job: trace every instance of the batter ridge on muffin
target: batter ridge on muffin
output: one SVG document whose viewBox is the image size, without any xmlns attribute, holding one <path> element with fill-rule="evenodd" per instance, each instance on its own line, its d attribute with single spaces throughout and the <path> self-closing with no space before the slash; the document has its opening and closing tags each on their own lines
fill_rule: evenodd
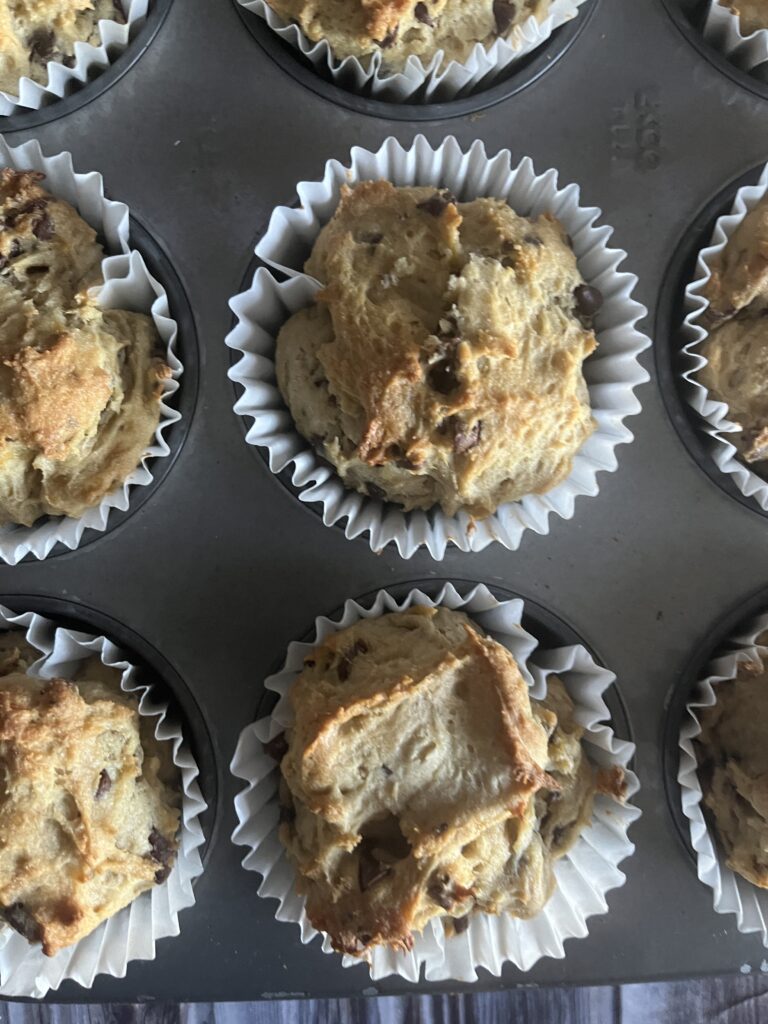
<svg viewBox="0 0 768 1024">
<path fill-rule="evenodd" d="M 503 200 L 486 198 L 461 203 L 443 189 L 394 186 L 384 180 L 343 189 L 337 212 L 320 233 L 304 269 L 323 284 L 315 304 L 291 316 L 278 335 L 276 360 L 278 383 L 299 430 L 336 469 L 347 487 L 415 509 L 440 505 L 449 516 L 463 509 L 476 517 L 490 514 L 502 503 L 551 489 L 570 474 L 575 454 L 595 428 L 581 364 L 597 345 L 591 321 L 603 301 L 598 291 L 583 281 L 563 226 L 546 213 L 534 220 L 517 215 Z"/>
<path fill-rule="evenodd" d="M 125 24 L 125 16 L 120 0 L 0 0 L 0 90 L 14 95 L 18 93 L 19 79 L 25 76 L 42 85 L 48 81 L 47 64 L 53 60 L 71 68 L 75 62 L 75 43 L 86 42 L 96 46 L 102 45 L 98 30 L 98 22 L 104 18 Z"/>
<path fill-rule="evenodd" d="M 465 62 L 477 44 L 487 48 L 498 38 L 507 37 L 513 29 L 533 16 L 540 22 L 548 15 L 552 0 L 422 0 L 322 0 L 268 0 L 271 7 L 284 19 L 296 23 L 312 42 L 326 40 L 334 56 L 340 60 L 353 57 L 363 60 L 379 53 L 384 66 L 389 72 L 402 70 L 410 56 L 415 56 L 428 65 L 438 51 L 444 51 L 443 65 L 448 61 Z"/>
<path fill-rule="evenodd" d="M 159 423 L 162 386 L 172 372 L 159 354 L 160 340 L 151 318 L 131 311 L 101 308 L 88 289 L 101 282 L 102 249 L 93 230 L 69 204 L 48 194 L 41 185 L 43 174 L 5 169 L 0 172 L 0 341 L 0 522 L 30 526 L 44 514 L 78 516 L 123 482 L 139 464 Z"/>
<path fill-rule="evenodd" d="M 748 881 L 762 888 L 768 888 L 768 748 L 765 742 L 765 724 L 768 714 L 768 672 L 762 658 L 740 664 L 736 679 L 719 682 L 715 688 L 716 704 L 700 712 L 701 733 L 696 740 L 700 780 L 706 806 L 710 812 L 729 867 Z"/>
<path fill-rule="evenodd" d="M 335 950 L 359 956 L 382 944 L 406 951 L 430 920 L 440 917 L 449 933 L 465 929 L 470 912 L 509 913 L 522 919 L 536 915 L 555 888 L 553 863 L 570 848 L 590 819 L 597 778 L 581 747 L 582 732 L 563 684 L 553 676 L 545 701 L 533 702 L 514 658 L 503 646 L 483 635 L 464 614 L 441 608 L 417 607 L 363 621 L 330 636 L 309 655 L 289 694 L 295 717 L 294 725 L 267 747 L 280 764 L 281 839 L 297 872 L 298 891 L 306 896 L 306 913 L 315 928 L 328 933 Z M 624 782 L 622 773 L 607 782 L 620 798 Z"/>
<path fill-rule="evenodd" d="M 176 856 L 181 801 L 178 774 L 166 745 L 157 742 L 149 719 L 139 716 L 137 701 L 119 688 L 119 673 L 90 658 L 74 680 L 33 678 L 24 673 L 26 646 L 23 633 L 3 635 L 4 654 L 15 645 L 19 653 L 15 666 L 5 658 L 0 678 L 0 918 L 51 956 L 89 934 L 98 924 L 168 877 Z"/>
<path fill-rule="evenodd" d="M 705 316 L 710 327 L 709 335 L 700 351 L 706 362 L 697 376 L 714 398 L 728 405 L 730 420 L 740 427 L 740 432 L 727 435 L 746 463 L 753 464 L 756 472 L 763 474 L 768 467 L 761 465 L 768 457 L 768 308 L 768 198 L 764 198 L 745 216 L 714 263 L 711 275 L 703 293 L 710 303 Z"/>
</svg>

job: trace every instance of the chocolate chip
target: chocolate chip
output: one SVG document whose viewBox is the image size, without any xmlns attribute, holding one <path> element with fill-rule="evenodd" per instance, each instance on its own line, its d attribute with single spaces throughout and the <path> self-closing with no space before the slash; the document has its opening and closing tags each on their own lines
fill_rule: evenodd
<svg viewBox="0 0 768 1024">
<path fill-rule="evenodd" d="M 524 242 L 535 247 L 540 247 L 544 245 L 543 240 L 538 236 L 533 234 L 529 234 L 524 237 Z"/>
<path fill-rule="evenodd" d="M 39 28 L 34 31 L 27 40 L 27 45 L 29 46 L 31 58 L 43 61 L 47 61 L 52 57 L 54 48 L 54 34 L 51 29 L 43 28 Z"/>
<path fill-rule="evenodd" d="M 562 826 L 558 826 L 553 830 L 552 837 L 552 845 L 557 847 L 567 832 L 567 828 Z"/>
<path fill-rule="evenodd" d="M 467 930 L 469 926 L 469 916 L 465 915 L 464 917 L 452 919 L 454 930 L 457 935 L 461 934 Z"/>
<path fill-rule="evenodd" d="M 380 487 L 374 483 L 368 482 L 366 485 L 367 493 L 372 497 L 383 501 L 387 500 L 386 492 Z"/>
<path fill-rule="evenodd" d="M 375 858 L 367 847 L 363 847 L 360 852 L 358 879 L 360 891 L 364 892 L 385 878 L 390 874 L 390 868 L 382 864 Z"/>
<path fill-rule="evenodd" d="M 315 660 L 307 658 L 304 662 L 304 666 L 307 667 L 314 667 L 316 663 Z"/>
<path fill-rule="evenodd" d="M 372 941 L 372 935 L 368 933 L 362 933 L 359 937 L 360 942 L 365 946 Z"/>
<path fill-rule="evenodd" d="M 340 681 L 344 682 L 348 680 L 351 670 L 351 660 L 345 655 L 342 656 L 337 667 L 337 674 Z"/>
<path fill-rule="evenodd" d="M 151 850 L 151 857 L 163 867 L 155 873 L 155 881 L 160 884 L 166 880 L 170 874 L 173 859 L 175 851 L 174 845 L 154 827 L 153 827 L 149 835 L 149 842 Z"/>
<path fill-rule="evenodd" d="M 383 238 L 383 234 L 379 233 L 368 233 L 360 236 L 360 242 L 373 246 L 379 245 Z"/>
<path fill-rule="evenodd" d="M 448 823 L 441 823 L 434 827 L 433 831 L 434 831 L 435 835 L 442 835 L 446 831 L 448 827 Z"/>
<path fill-rule="evenodd" d="M 15 259 L 20 255 L 22 251 L 22 247 L 20 242 L 18 239 L 14 239 L 11 245 L 9 253 L 9 259 Z"/>
<path fill-rule="evenodd" d="M 390 767 L 385 764 L 381 764 L 381 769 L 387 777 L 393 776 L 393 771 Z"/>
<path fill-rule="evenodd" d="M 49 272 L 50 268 L 49 265 L 39 264 L 37 265 L 30 266 L 25 269 L 26 276 L 33 276 L 42 275 Z"/>
<path fill-rule="evenodd" d="M 453 359 L 449 357 L 440 360 L 429 367 L 427 373 L 427 379 L 431 388 L 441 394 L 446 395 L 450 393 L 460 386 L 460 382 L 456 376 L 456 367 Z"/>
<path fill-rule="evenodd" d="M 70 69 L 74 67 L 76 63 L 76 59 L 74 55 L 66 55 L 62 58 L 61 62 L 64 66 Z"/>
<path fill-rule="evenodd" d="M 362 639 L 360 638 L 356 640 L 352 650 L 353 650 L 354 655 L 367 653 L 369 649 L 367 643 Z"/>
<path fill-rule="evenodd" d="M 456 203 L 455 197 L 448 190 L 443 190 L 442 192 L 438 192 L 427 199 L 417 204 L 417 209 L 421 210 L 435 217 L 440 217 L 449 204 Z"/>
<path fill-rule="evenodd" d="M 112 780 L 105 768 L 100 772 L 99 780 L 95 794 L 95 799 L 100 799 L 108 793 L 112 785 Z"/>
<path fill-rule="evenodd" d="M 6 922 L 30 942 L 38 942 L 41 938 L 41 929 L 39 925 L 26 909 L 23 903 L 17 902 L 1 909 L 0 913 Z"/>
<path fill-rule="evenodd" d="M 52 219 L 46 211 L 39 219 L 35 221 L 32 227 L 32 231 L 36 238 L 42 241 L 50 240 L 53 236 L 54 232 L 54 227 Z"/>
<path fill-rule="evenodd" d="M 479 420 L 469 428 L 465 429 L 458 419 L 455 423 L 455 429 L 453 445 L 454 452 L 459 455 L 465 454 L 477 446 L 480 441 L 482 432 L 482 421 Z"/>
<path fill-rule="evenodd" d="M 494 0 L 493 5 L 493 11 L 496 27 L 497 35 L 504 35 L 512 25 L 516 15 L 516 5 L 509 0 Z"/>
<path fill-rule="evenodd" d="M 435 880 L 428 886 L 427 893 L 431 900 L 443 909 L 448 910 L 452 908 L 454 901 L 447 888 L 447 884 L 439 880 Z"/>
<path fill-rule="evenodd" d="M 575 311 L 578 318 L 584 326 L 591 326 L 591 320 L 603 305 L 603 297 L 600 291 L 595 287 L 588 285 L 579 285 L 574 290 Z"/>
<path fill-rule="evenodd" d="M 283 823 L 290 824 L 295 820 L 296 816 L 295 808 L 281 804 L 279 808 L 279 823 Z"/>
<path fill-rule="evenodd" d="M 390 30 L 382 40 L 374 40 L 383 49 L 391 47 L 397 39 L 398 31 L 399 26 L 395 25 L 394 29 Z"/>
<path fill-rule="evenodd" d="M 412 470 L 416 469 L 416 464 L 406 457 L 395 460 L 395 466 L 398 468 L 408 470 Z"/>
<path fill-rule="evenodd" d="M 288 751 L 288 742 L 283 731 L 268 741 L 262 744 L 262 748 L 265 753 L 279 763 Z"/>
<path fill-rule="evenodd" d="M 426 3 L 420 2 L 416 4 L 414 11 L 415 18 L 420 22 L 430 27 L 434 27 L 434 22 L 430 15 Z"/>
</svg>

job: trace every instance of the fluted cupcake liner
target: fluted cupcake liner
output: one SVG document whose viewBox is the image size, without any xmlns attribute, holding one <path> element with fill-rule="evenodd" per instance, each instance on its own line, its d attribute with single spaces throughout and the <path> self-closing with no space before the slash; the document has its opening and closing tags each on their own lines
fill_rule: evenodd
<svg viewBox="0 0 768 1024">
<path fill-rule="evenodd" d="M 739 17 L 717 0 L 708 0 L 708 7 L 703 28 L 704 39 L 726 56 L 734 65 L 747 72 L 768 60 L 768 30 L 758 30 L 746 35 L 742 32 Z"/>
<path fill-rule="evenodd" d="M 55 102 L 89 81 L 93 75 L 106 69 L 128 46 L 131 38 L 146 19 L 150 0 L 121 0 L 126 20 L 124 24 L 108 18 L 98 21 L 99 45 L 79 41 L 74 44 L 74 63 L 71 68 L 58 61 L 50 61 L 47 66 L 48 76 L 46 84 L 38 83 L 25 76 L 20 78 L 16 95 L 0 91 L 0 115 L 10 115 L 29 109 L 36 110 Z"/>
<path fill-rule="evenodd" d="M 273 31 L 296 49 L 325 77 L 329 77 L 336 85 L 375 99 L 393 102 L 445 102 L 487 86 L 518 60 L 543 44 L 557 28 L 576 17 L 579 7 L 587 0 L 553 0 L 547 15 L 540 23 L 533 14 L 513 29 L 506 38 L 497 38 L 488 49 L 478 42 L 465 62 L 444 61 L 444 51 L 439 49 L 427 63 L 412 54 L 401 71 L 390 71 L 383 66 L 382 54 L 378 52 L 366 58 L 348 57 L 342 60 L 335 58 L 326 40 L 312 42 L 297 24 L 285 22 L 265 0 L 237 0 L 245 9 L 263 18 Z"/>
<path fill-rule="evenodd" d="M 43 172 L 46 176 L 43 186 L 54 195 L 69 202 L 101 237 L 107 255 L 101 265 L 104 283 L 95 289 L 102 307 L 137 311 L 151 316 L 164 347 L 163 356 L 171 371 L 171 377 L 163 382 L 159 423 L 140 463 L 121 485 L 78 518 L 63 516 L 42 518 L 31 527 L 14 524 L 0 525 L 0 560 L 15 565 L 27 555 L 42 559 L 59 543 L 70 549 L 78 547 L 86 529 L 105 531 L 112 510 L 127 511 L 132 487 L 146 486 L 152 482 L 152 461 L 169 456 L 170 450 L 164 436 L 170 426 L 180 420 L 181 414 L 169 404 L 179 388 L 183 367 L 177 355 L 177 325 L 170 315 L 168 296 L 162 284 L 150 273 L 141 254 L 131 249 L 129 211 L 125 204 L 105 198 L 103 179 L 99 172 L 79 173 L 74 171 L 71 154 L 64 152 L 52 157 L 44 156 L 36 139 L 14 148 L 0 135 L 0 166 Z"/>
<path fill-rule="evenodd" d="M 626 768 L 634 753 L 634 744 L 614 737 L 604 696 L 616 676 L 597 665 L 582 645 L 539 651 L 537 640 L 520 625 L 525 605 L 521 599 L 498 601 L 484 585 L 478 585 L 463 597 L 448 583 L 434 600 L 416 589 L 399 602 L 383 589 L 368 608 L 348 599 L 339 620 L 317 617 L 311 641 L 290 643 L 283 668 L 264 682 L 279 698 L 271 715 L 247 726 L 241 734 L 231 766 L 232 773 L 248 785 L 234 800 L 238 823 L 232 841 L 249 849 L 242 866 L 263 876 L 258 894 L 278 900 L 277 920 L 298 924 L 303 944 L 318 936 L 305 914 L 304 899 L 296 893 L 294 871 L 278 837 L 278 792 L 279 770 L 262 745 L 291 724 L 292 713 L 286 693 L 302 669 L 304 657 L 329 635 L 362 620 L 417 605 L 465 610 L 485 631 L 512 652 L 534 699 L 545 697 L 549 675 L 558 674 L 577 708 L 577 720 L 585 731 L 583 742 L 588 756 L 597 766 L 620 765 L 626 769 L 629 798 L 640 789 L 636 775 Z M 416 982 L 423 967 L 428 980 L 474 981 L 479 966 L 499 975 L 506 960 L 527 971 L 543 956 L 564 957 L 564 940 L 587 935 L 587 917 L 607 910 L 606 893 L 626 881 L 618 865 L 635 850 L 627 835 L 629 825 L 641 815 L 637 808 L 597 794 L 592 821 L 570 852 L 555 865 L 557 888 L 540 914 L 527 921 L 505 915 L 472 914 L 465 933 L 446 939 L 441 922 L 431 920 L 408 954 L 379 947 L 372 952 L 369 968 L 373 980 L 395 974 Z M 344 966 L 359 964 L 360 960 L 344 955 Z M 327 953 L 333 951 L 325 935 L 322 948 Z"/>
<path fill-rule="evenodd" d="M 45 679 L 69 678 L 80 662 L 96 656 L 105 664 L 121 673 L 120 689 L 137 697 L 140 715 L 155 718 L 155 739 L 171 745 L 173 762 L 179 770 L 182 790 L 181 828 L 177 858 L 167 881 L 140 895 L 136 900 L 102 923 L 91 934 L 52 957 L 45 957 L 39 944 L 30 944 L 24 937 L 0 922 L 0 996 L 42 998 L 69 979 L 89 989 L 98 973 L 124 978 L 130 960 L 154 960 L 157 940 L 179 934 L 178 912 L 195 904 L 193 882 L 203 871 L 199 849 L 205 840 L 198 816 L 207 808 L 196 780 L 200 772 L 183 738 L 180 726 L 168 718 L 168 704 L 157 700 L 152 687 L 138 683 L 135 669 L 117 646 L 104 637 L 69 630 L 35 613 L 15 613 L 0 605 L 0 630 L 25 629 L 28 643 L 40 651 L 41 657 L 27 670 L 29 675 Z"/>
<path fill-rule="evenodd" d="M 716 705 L 718 685 L 723 681 L 735 679 L 742 664 L 760 660 L 768 662 L 768 647 L 758 643 L 761 634 L 768 630 L 768 613 L 754 620 L 728 642 L 728 650 L 707 665 L 707 675 L 699 681 L 692 699 L 687 705 L 679 736 L 679 754 L 678 782 L 681 788 L 682 810 L 688 821 L 691 844 L 695 853 L 698 878 L 713 890 L 714 909 L 719 913 L 735 915 L 739 932 L 759 933 L 764 945 L 768 948 L 768 891 L 750 883 L 727 866 L 725 853 L 712 830 L 703 809 L 703 794 L 698 775 L 694 741 L 701 733 L 699 711 Z"/>
<path fill-rule="evenodd" d="M 637 359 L 650 342 L 635 326 L 647 311 L 631 297 L 637 278 L 618 269 L 627 253 L 607 246 L 613 229 L 596 225 L 601 210 L 581 205 L 578 185 L 558 187 L 557 172 L 551 169 L 538 176 L 529 157 L 513 168 L 508 149 L 488 158 L 482 142 L 475 142 L 465 154 L 452 136 L 434 150 L 422 135 L 407 150 L 391 137 L 374 153 L 354 147 L 348 165 L 329 160 L 322 180 L 298 184 L 299 208 L 276 207 L 266 232 L 256 248 L 257 257 L 274 269 L 286 273 L 291 280 L 280 284 L 266 269 L 258 270 L 249 289 L 230 301 L 238 322 L 225 342 L 242 356 L 228 374 L 243 389 L 234 410 L 253 421 L 245 440 L 266 449 L 273 473 L 289 469 L 301 501 L 320 504 L 326 526 L 343 522 L 348 539 L 367 534 L 371 548 L 377 552 L 392 542 L 406 559 L 424 545 L 434 559 L 442 559 L 450 543 L 463 551 L 480 551 L 495 540 L 514 551 L 527 529 L 546 535 L 551 513 L 571 519 L 577 496 L 598 494 L 597 473 L 617 469 L 616 447 L 634 437 L 623 421 L 641 410 L 633 389 L 650 378 Z M 350 490 L 298 432 L 275 382 L 274 356 L 276 335 L 289 315 L 310 303 L 319 284 L 301 271 L 322 226 L 329 221 L 338 204 L 341 186 L 372 179 L 386 179 L 399 186 L 424 185 L 446 187 L 463 202 L 483 195 L 503 198 L 521 215 L 555 214 L 570 234 L 583 278 L 601 290 L 605 301 L 595 320 L 599 349 L 583 365 L 596 429 L 576 454 L 571 476 L 550 491 L 503 505 L 487 519 L 473 520 L 466 512 L 450 517 L 438 508 L 410 512 Z"/>
<path fill-rule="evenodd" d="M 713 267 L 733 234 L 746 215 L 768 192 L 768 164 L 756 185 L 742 187 L 736 193 L 730 213 L 717 218 L 710 244 L 698 253 L 694 280 L 686 287 L 684 300 L 685 318 L 682 326 L 685 390 L 686 400 L 702 418 L 702 430 L 709 438 L 708 448 L 712 458 L 720 470 L 731 477 L 741 493 L 756 500 L 763 510 L 768 511 L 768 483 L 749 468 L 741 458 L 737 449 L 728 438 L 728 434 L 740 432 L 740 426 L 729 419 L 730 411 L 727 404 L 714 398 L 699 379 L 699 374 L 707 361 L 700 351 L 709 334 L 704 317 L 710 303 L 703 292 L 711 276 Z"/>
</svg>

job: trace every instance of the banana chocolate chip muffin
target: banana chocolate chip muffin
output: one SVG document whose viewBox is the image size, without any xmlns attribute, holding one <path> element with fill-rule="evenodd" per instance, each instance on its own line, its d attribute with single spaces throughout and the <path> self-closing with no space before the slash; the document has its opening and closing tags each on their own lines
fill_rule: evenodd
<svg viewBox="0 0 768 1024">
<path fill-rule="evenodd" d="M 280 762 L 281 839 L 296 870 L 298 891 L 306 896 L 306 910 L 313 927 L 328 933 L 335 950 L 359 956 L 378 945 L 410 950 L 414 937 L 432 918 L 441 918 L 448 933 L 464 931 L 473 911 L 531 918 L 545 905 L 555 886 L 553 863 L 571 847 L 590 820 L 593 796 L 598 787 L 622 798 L 625 782 L 621 768 L 597 773 L 584 754 L 574 708 L 561 682 L 551 677 L 547 699 L 533 702 L 513 656 L 500 644 L 482 634 L 464 614 L 441 608 L 418 607 L 361 622 L 331 636 L 309 655 L 289 694 L 296 718 L 293 727 L 270 742 L 265 749 Z"/>
<path fill-rule="evenodd" d="M 0 524 L 14 523 L 30 526 L 43 514 L 78 516 L 122 483 L 141 461 L 159 422 L 162 384 L 172 373 L 159 354 L 160 340 L 152 320 L 143 314 L 101 307 L 87 290 L 102 281 L 100 267 L 104 254 L 93 230 L 68 203 L 51 196 L 40 185 L 43 174 L 5 169 L 0 172 L 0 490 Z"/>
<path fill-rule="evenodd" d="M 599 291 L 583 282 L 566 231 L 547 213 L 534 220 L 517 215 L 506 202 L 488 197 L 460 203 L 447 192 L 429 187 L 396 187 L 383 180 L 343 189 L 339 208 L 319 235 L 305 269 L 323 284 L 315 304 L 291 316 L 277 337 L 277 381 L 301 434 L 336 468 L 346 487 L 414 509 L 440 505 L 448 516 L 462 510 L 479 517 L 491 514 L 500 504 L 551 489 L 570 474 L 575 454 L 595 428 L 581 364 L 597 345 L 591 321 L 603 301 Z"/>
<path fill-rule="evenodd" d="M 723 402 L 729 407 L 729 418 L 740 427 L 740 432 L 727 435 L 744 459 L 760 476 L 768 472 L 768 384 L 768 196 L 748 213 L 731 237 L 714 266 L 703 295 L 710 301 L 707 316 L 711 331 L 700 352 L 707 362 L 698 374 L 698 378 L 716 400 Z"/>
<path fill-rule="evenodd" d="M 701 734 L 696 739 L 700 780 L 706 805 L 712 813 L 717 834 L 726 854 L 728 866 L 748 881 L 763 888 L 768 888 L 768 748 L 765 731 L 768 718 L 768 672 L 762 659 L 741 664 L 737 677 L 717 684 L 715 705 L 700 714 Z"/>
<path fill-rule="evenodd" d="M 0 665 L 0 918 L 51 956 L 89 934 L 98 924 L 168 877 L 176 855 L 181 803 L 180 780 L 167 746 L 156 741 L 150 718 L 139 716 L 137 700 L 120 690 L 118 672 L 91 658 L 73 679 L 40 680 L 25 674 L 31 651 L 20 632 L 3 635 Z"/>
<path fill-rule="evenodd" d="M 478 43 L 488 47 L 498 38 L 508 36 L 513 28 L 533 16 L 542 22 L 548 14 L 551 0 L 400 0 L 331 0 L 325 3 L 314 0 L 268 0 L 271 7 L 285 20 L 295 22 L 312 42 L 326 40 L 334 56 L 340 61 L 351 56 L 362 60 L 380 52 L 385 67 L 392 71 L 401 71 L 412 54 L 428 65 L 436 52 L 444 51 L 444 63 L 452 60 L 464 62 Z"/>
<path fill-rule="evenodd" d="M 13 94 L 17 94 L 20 77 L 26 77 L 44 85 L 48 78 L 47 63 L 53 61 L 72 67 L 75 61 L 75 43 L 80 41 L 99 46 L 98 21 L 104 19 L 125 23 L 121 0 L 0 0 L 0 90 Z"/>
<path fill-rule="evenodd" d="M 761 29 L 768 29 L 768 0 L 719 0 L 720 4 L 728 9 L 739 18 L 741 32 L 746 35 Z"/>
</svg>

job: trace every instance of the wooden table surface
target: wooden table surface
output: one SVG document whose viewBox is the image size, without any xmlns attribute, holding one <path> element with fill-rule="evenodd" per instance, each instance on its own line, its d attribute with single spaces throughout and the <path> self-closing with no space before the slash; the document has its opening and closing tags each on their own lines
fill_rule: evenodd
<svg viewBox="0 0 768 1024">
<path fill-rule="evenodd" d="M 686 982 L 577 989 L 548 989 L 524 988 L 502 993 L 449 997 L 414 996 L 407 998 L 390 998 L 322 1001 L 279 1001 L 264 1003 L 170 1004 L 82 1006 L 65 1006 L 0 1003 L 0 1024 L 498 1024 L 673 1024 L 759 1024 L 768 1021 L 768 974 Z"/>
</svg>

